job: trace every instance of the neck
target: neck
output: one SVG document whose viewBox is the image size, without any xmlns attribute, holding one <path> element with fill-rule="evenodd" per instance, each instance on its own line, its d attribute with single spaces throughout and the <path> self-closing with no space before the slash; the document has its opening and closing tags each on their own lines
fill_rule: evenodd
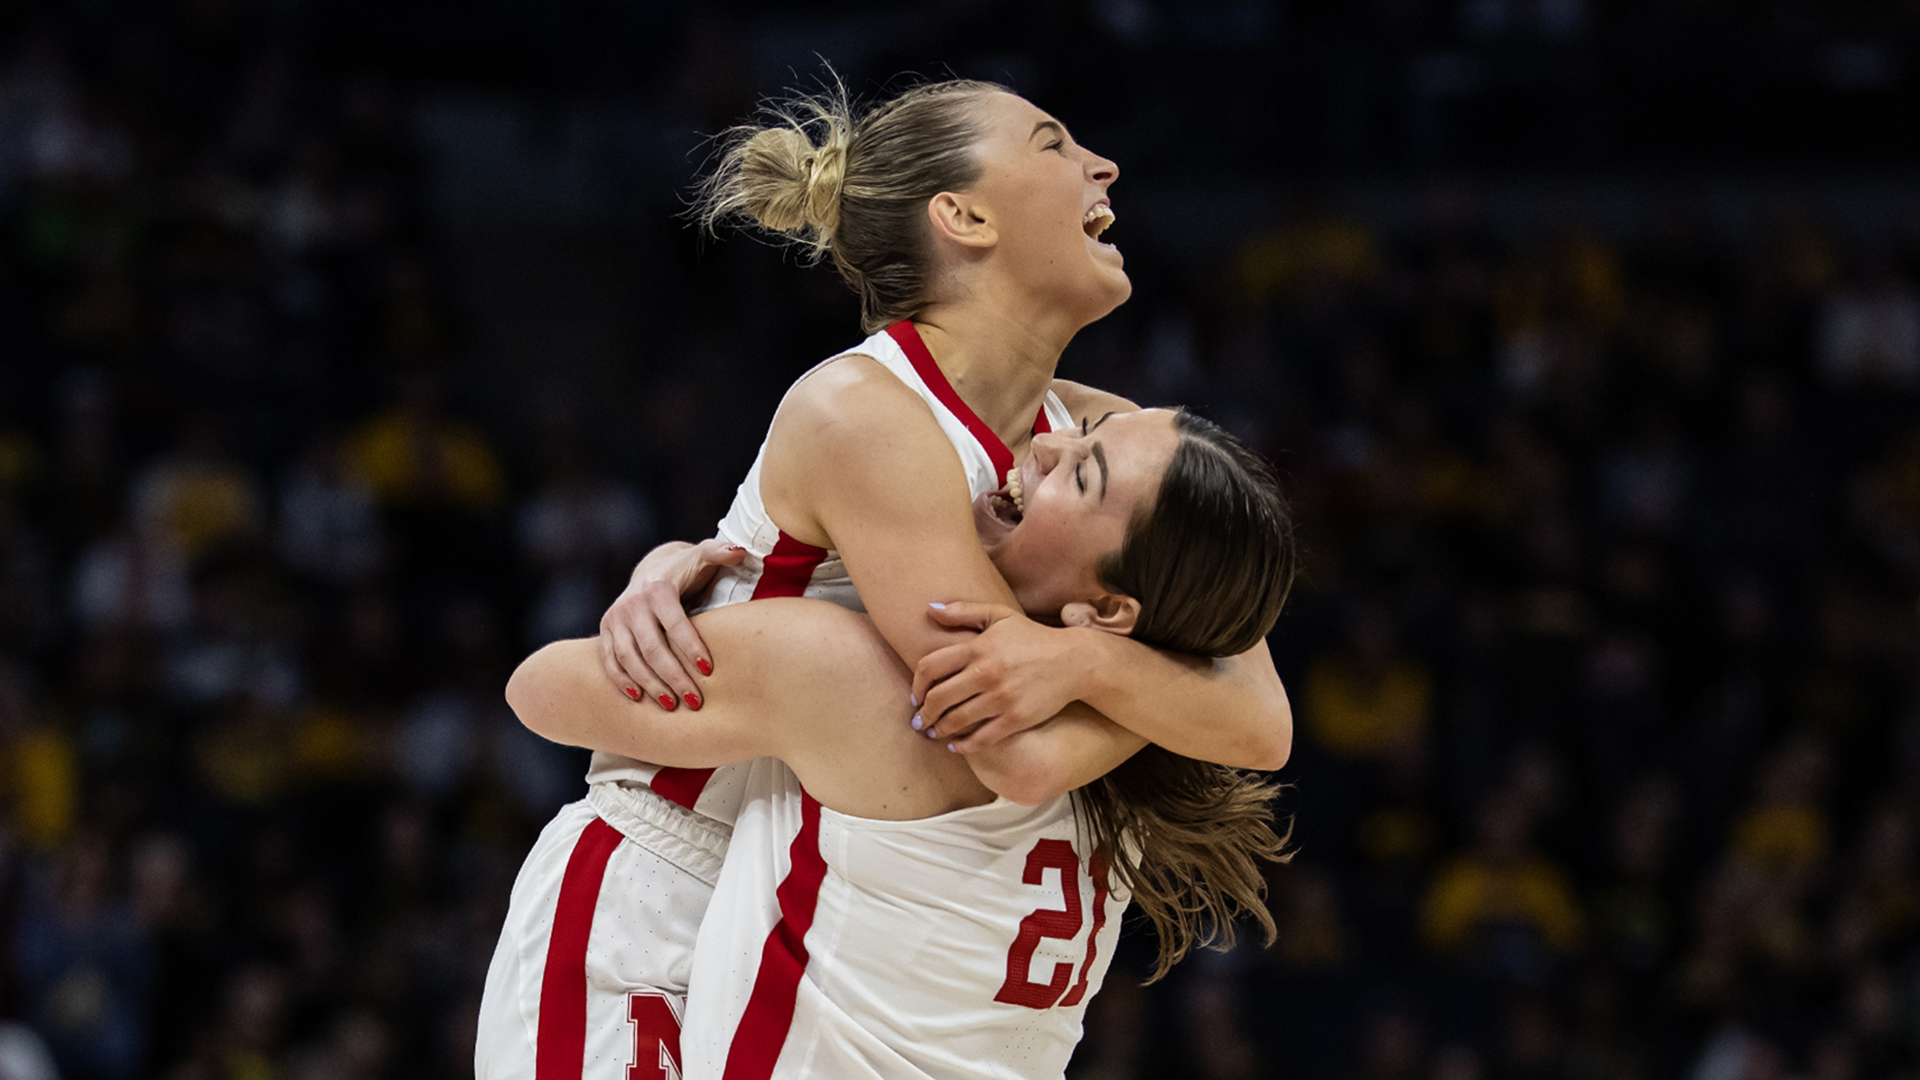
<svg viewBox="0 0 1920 1080">
<path fill-rule="evenodd" d="M 932 305 L 913 318 L 924 343 L 960 397 L 1016 453 L 1030 439 L 1033 422 L 1051 385 L 1060 356 L 1079 326 L 1058 314 L 1025 310 L 1029 305 L 997 303 L 984 297 Z"/>
</svg>

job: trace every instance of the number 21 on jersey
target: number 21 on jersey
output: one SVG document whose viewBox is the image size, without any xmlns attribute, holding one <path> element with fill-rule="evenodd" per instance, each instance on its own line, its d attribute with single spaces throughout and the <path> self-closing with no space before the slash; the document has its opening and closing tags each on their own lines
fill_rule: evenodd
<svg viewBox="0 0 1920 1080">
<path fill-rule="evenodd" d="M 1027 856 L 1022 882 L 1028 885 L 1042 885 L 1049 870 L 1057 872 L 1063 903 L 1062 908 L 1041 907 L 1023 918 L 1008 954 L 1006 978 L 994 1001 L 1040 1010 L 1078 1005 L 1086 993 L 1091 967 L 1096 960 L 1098 936 L 1104 926 L 1109 888 L 1109 861 L 1104 851 L 1096 851 L 1087 868 L 1093 883 L 1092 924 L 1077 981 L 1069 988 L 1074 965 L 1056 962 L 1047 983 L 1032 981 L 1033 956 L 1042 939 L 1073 940 L 1085 924 L 1081 906 L 1080 859 L 1067 840 L 1048 838 L 1039 840 Z"/>
</svg>

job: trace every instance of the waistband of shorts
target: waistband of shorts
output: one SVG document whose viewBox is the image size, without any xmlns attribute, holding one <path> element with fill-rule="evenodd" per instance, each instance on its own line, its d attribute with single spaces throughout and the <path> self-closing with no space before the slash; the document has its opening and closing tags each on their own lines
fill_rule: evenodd
<svg viewBox="0 0 1920 1080">
<path fill-rule="evenodd" d="M 593 810 L 627 839 L 656 854 L 710 885 L 715 883 L 731 837 L 731 827 L 674 804 L 648 788 L 626 786 L 616 780 L 590 784 L 586 800 Z"/>
</svg>

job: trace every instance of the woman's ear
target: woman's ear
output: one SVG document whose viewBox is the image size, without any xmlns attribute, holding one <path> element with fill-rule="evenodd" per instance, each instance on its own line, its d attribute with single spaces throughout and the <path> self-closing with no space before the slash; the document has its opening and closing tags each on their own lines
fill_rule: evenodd
<svg viewBox="0 0 1920 1080">
<path fill-rule="evenodd" d="M 988 248 L 997 244 L 997 230 L 985 208 L 979 206 L 970 198 L 961 194 L 943 192 L 930 199 L 928 206 L 928 216 L 936 239 L 944 239 L 968 248 Z"/>
<path fill-rule="evenodd" d="M 1138 621 L 1141 604 L 1133 597 L 1116 594 L 1103 594 L 1090 601 L 1078 601 L 1067 604 L 1061 611 L 1061 623 L 1066 626 L 1098 629 L 1123 636 L 1130 635 Z"/>
</svg>

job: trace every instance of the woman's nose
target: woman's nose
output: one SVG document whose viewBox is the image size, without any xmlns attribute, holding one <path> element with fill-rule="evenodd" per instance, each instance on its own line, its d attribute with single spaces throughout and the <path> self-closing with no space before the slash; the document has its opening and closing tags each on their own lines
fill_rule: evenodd
<svg viewBox="0 0 1920 1080">
<path fill-rule="evenodd" d="M 1063 437 L 1055 433 L 1035 434 L 1032 444 L 1032 453 L 1036 464 L 1043 473 L 1050 472 L 1057 463 L 1062 452 Z"/>
</svg>

